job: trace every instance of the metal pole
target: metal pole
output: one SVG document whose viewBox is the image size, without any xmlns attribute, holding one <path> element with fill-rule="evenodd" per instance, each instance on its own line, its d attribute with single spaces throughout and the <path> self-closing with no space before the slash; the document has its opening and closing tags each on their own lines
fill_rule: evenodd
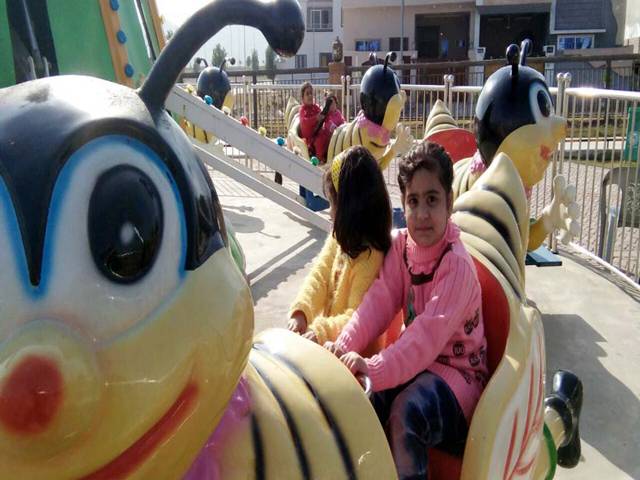
<svg viewBox="0 0 640 480">
<path fill-rule="evenodd" d="M 405 4 L 404 0 L 401 0 L 401 26 L 400 47 L 400 57 L 399 64 L 402 65 L 403 63 L 403 54 L 404 46 L 403 42 L 404 38 L 404 8 Z"/>
<path fill-rule="evenodd" d="M 22 0 L 21 4 L 24 16 L 25 16 L 29 45 L 31 49 L 30 53 L 33 58 L 35 66 L 36 72 L 36 79 L 37 77 L 37 70 L 42 67 L 42 59 L 35 33 L 34 28 L 28 6 L 25 0 Z"/>
<path fill-rule="evenodd" d="M 612 65 L 611 60 L 607 60 L 606 64 L 605 75 L 605 87 L 603 88 L 609 89 L 611 88 L 612 80 Z"/>
<path fill-rule="evenodd" d="M 253 70 L 253 99 L 253 126 L 254 130 L 258 130 L 258 91 L 256 87 L 258 78 L 257 77 L 257 71 Z"/>
</svg>

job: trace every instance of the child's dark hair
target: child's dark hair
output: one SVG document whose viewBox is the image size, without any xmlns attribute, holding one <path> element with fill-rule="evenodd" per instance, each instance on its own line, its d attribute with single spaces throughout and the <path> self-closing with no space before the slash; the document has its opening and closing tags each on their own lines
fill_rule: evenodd
<svg viewBox="0 0 640 480">
<path fill-rule="evenodd" d="M 373 248 L 387 253 L 391 245 L 391 205 L 385 182 L 377 162 L 366 148 L 359 145 L 348 150 L 342 160 L 337 192 L 332 181 L 331 168 L 324 175 L 324 192 L 335 206 L 336 213 L 333 226 L 333 232 L 341 249 L 351 257 L 355 258 L 364 251 Z"/>
<path fill-rule="evenodd" d="M 338 100 L 337 95 L 329 91 L 325 91 L 325 99 L 330 99 L 337 105 Z"/>
<path fill-rule="evenodd" d="M 399 164 L 398 183 L 403 199 L 405 194 L 407 184 L 412 180 L 414 175 L 420 168 L 436 174 L 447 195 L 451 193 L 452 189 L 453 175 L 453 164 L 449 156 L 440 144 L 424 141 L 411 149 L 401 160 Z"/>
<path fill-rule="evenodd" d="M 303 83 L 300 88 L 300 95 L 301 99 L 303 98 L 305 90 L 310 87 L 313 91 L 313 85 L 308 81 L 307 81 Z"/>
</svg>

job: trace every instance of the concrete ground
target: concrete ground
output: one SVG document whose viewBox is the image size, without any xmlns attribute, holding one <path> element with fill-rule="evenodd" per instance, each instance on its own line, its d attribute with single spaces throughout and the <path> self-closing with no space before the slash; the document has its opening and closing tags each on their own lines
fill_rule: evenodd
<svg viewBox="0 0 640 480">
<path fill-rule="evenodd" d="M 640 290 L 619 281 L 596 263 L 571 252 L 562 251 L 563 266 L 545 268 L 527 267 L 527 290 L 529 298 L 542 312 L 545 330 L 547 357 L 547 384 L 550 385 L 553 372 L 560 368 L 573 370 L 584 381 L 585 395 L 580 430 L 582 440 L 583 458 L 577 468 L 571 470 L 557 469 L 556 479 L 640 479 L 640 299 Z M 310 263 L 323 245 L 325 233 L 301 220 L 265 198 L 221 175 L 214 173 L 213 178 L 225 213 L 234 225 L 247 259 L 247 269 L 255 304 L 256 332 L 274 326 L 286 326 L 288 307 L 310 267 Z"/>
</svg>

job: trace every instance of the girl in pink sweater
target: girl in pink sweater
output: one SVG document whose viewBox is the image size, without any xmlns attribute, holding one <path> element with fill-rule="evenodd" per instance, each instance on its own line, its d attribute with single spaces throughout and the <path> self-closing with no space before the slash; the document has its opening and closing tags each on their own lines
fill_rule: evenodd
<svg viewBox="0 0 640 480">
<path fill-rule="evenodd" d="M 329 342 L 325 346 L 337 354 L 353 373 L 362 372 L 370 377 L 375 394 L 372 401 L 380 419 L 386 429 L 400 479 L 426 478 L 427 472 L 427 448 L 437 447 L 453 454 L 463 454 L 469 422 L 487 380 L 486 347 L 481 309 L 481 294 L 474 263 L 461 242 L 459 229 L 451 222 L 453 169 L 449 157 L 440 145 L 425 142 L 414 148 L 400 162 L 398 178 L 408 228 L 397 232 L 378 278 L 367 292 L 361 304 L 334 344 Z M 402 308 L 405 314 L 405 329 L 397 341 L 370 358 L 365 359 L 359 354 L 369 342 L 386 330 L 394 317 Z"/>
</svg>

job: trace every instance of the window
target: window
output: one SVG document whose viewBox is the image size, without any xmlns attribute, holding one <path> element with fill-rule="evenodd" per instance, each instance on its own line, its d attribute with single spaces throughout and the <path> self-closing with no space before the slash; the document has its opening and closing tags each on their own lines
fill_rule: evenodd
<svg viewBox="0 0 640 480">
<path fill-rule="evenodd" d="M 381 44 L 381 39 L 370 39 L 368 40 L 356 40 L 355 45 L 355 50 L 365 52 L 378 51 L 382 51 Z"/>
<path fill-rule="evenodd" d="M 400 37 L 390 37 L 389 40 L 389 50 L 394 51 L 398 51 L 402 50 L 404 51 L 409 50 L 409 44 L 408 37 L 404 37 L 403 40 L 403 46 L 404 47 L 400 48 Z"/>
<path fill-rule="evenodd" d="M 583 49 L 594 48 L 594 34 L 588 34 L 586 35 L 566 35 L 558 36 L 557 45 L 558 50 L 564 50 Z"/>
<path fill-rule="evenodd" d="M 295 55 L 295 68 L 299 69 L 302 68 L 307 68 L 307 55 L 305 54 L 301 54 L 299 55 Z"/>
<path fill-rule="evenodd" d="M 333 16 L 332 7 L 316 8 L 318 7 L 309 7 L 307 10 L 307 31 L 311 32 L 316 31 L 332 31 L 332 18 Z"/>
<path fill-rule="evenodd" d="M 319 66 L 322 67 L 327 67 L 328 65 L 332 60 L 332 54 L 330 53 L 324 53 L 324 52 L 319 54 Z"/>
</svg>

